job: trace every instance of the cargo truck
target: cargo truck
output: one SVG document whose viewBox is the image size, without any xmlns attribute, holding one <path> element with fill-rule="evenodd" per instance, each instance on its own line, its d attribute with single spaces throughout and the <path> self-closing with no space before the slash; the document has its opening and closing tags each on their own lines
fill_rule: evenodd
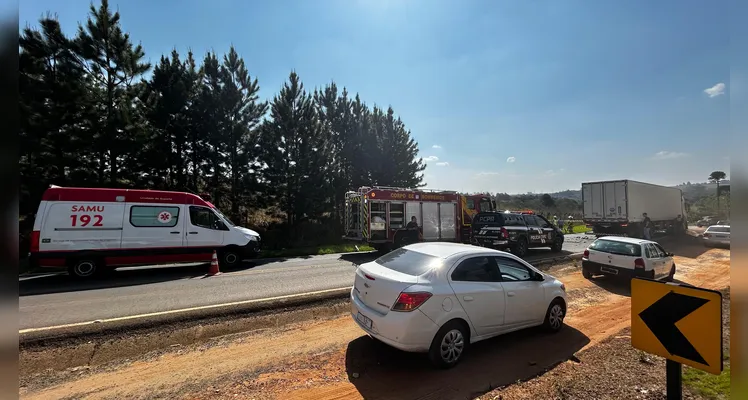
<svg viewBox="0 0 748 400">
<path fill-rule="evenodd" d="M 687 230 L 686 213 L 686 205 L 681 189 L 674 187 L 669 187 L 629 180 L 606 181 L 582 183 L 583 219 L 586 225 L 592 228 L 592 233 L 597 236 L 608 235 L 643 237 L 643 214 L 647 213 L 653 225 L 652 232 L 664 232 L 671 233 L 678 228 Z M 679 214 L 681 218 L 680 226 L 676 226 Z"/>
</svg>

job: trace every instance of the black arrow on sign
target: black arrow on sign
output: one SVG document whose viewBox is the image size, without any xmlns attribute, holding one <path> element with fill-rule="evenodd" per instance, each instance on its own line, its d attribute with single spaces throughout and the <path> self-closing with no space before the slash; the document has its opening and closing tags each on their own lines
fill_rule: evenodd
<svg viewBox="0 0 748 400">
<path fill-rule="evenodd" d="M 706 365 L 708 364 L 701 355 L 675 325 L 679 321 L 708 302 L 706 299 L 679 294 L 674 292 L 670 292 L 641 312 L 639 316 L 659 341 L 671 355 L 677 356 Z"/>
</svg>

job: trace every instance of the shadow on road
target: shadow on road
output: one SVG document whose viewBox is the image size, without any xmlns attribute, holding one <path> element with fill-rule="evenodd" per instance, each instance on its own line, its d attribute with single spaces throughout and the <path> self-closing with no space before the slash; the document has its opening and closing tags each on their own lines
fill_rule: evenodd
<svg viewBox="0 0 748 400">
<path fill-rule="evenodd" d="M 76 280 L 65 273 L 33 279 L 19 281 L 19 296 L 26 296 L 103 289 L 159 283 L 178 280 L 198 278 L 204 276 L 208 272 L 209 264 L 204 264 L 181 266 L 155 267 L 109 271 L 90 280 Z M 222 268 L 221 272 L 234 272 L 252 268 L 255 264 L 248 261 L 239 266 L 231 269 Z"/>
<path fill-rule="evenodd" d="M 557 334 L 549 334 L 539 329 L 532 329 L 513 333 L 477 343 L 471 346 L 460 364 L 450 370 L 440 370 L 432 367 L 425 355 L 402 352 L 366 336 L 361 337 L 349 343 L 346 355 L 346 368 L 350 380 L 364 399 L 436 399 L 475 398 L 495 388 L 531 378 L 541 374 L 559 363 L 569 359 L 589 342 L 589 338 L 574 328 L 566 326 Z M 359 377 L 353 378 L 354 372 Z"/>
<path fill-rule="evenodd" d="M 677 256 L 695 259 L 709 250 L 709 248 L 703 245 L 703 238 L 686 235 L 687 236 L 675 237 L 666 237 L 657 241 L 666 251 L 674 253 Z"/>
</svg>

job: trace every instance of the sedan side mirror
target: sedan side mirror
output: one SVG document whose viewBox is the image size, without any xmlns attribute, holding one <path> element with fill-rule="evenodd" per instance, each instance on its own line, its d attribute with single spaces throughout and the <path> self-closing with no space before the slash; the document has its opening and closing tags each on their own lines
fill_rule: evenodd
<svg viewBox="0 0 748 400">
<path fill-rule="evenodd" d="M 540 273 L 536 273 L 534 276 L 533 280 L 536 281 L 544 281 L 545 279 L 544 275 Z"/>
<path fill-rule="evenodd" d="M 674 253 L 669 252 L 665 254 L 667 255 L 665 256 L 672 257 L 674 256 Z"/>
</svg>

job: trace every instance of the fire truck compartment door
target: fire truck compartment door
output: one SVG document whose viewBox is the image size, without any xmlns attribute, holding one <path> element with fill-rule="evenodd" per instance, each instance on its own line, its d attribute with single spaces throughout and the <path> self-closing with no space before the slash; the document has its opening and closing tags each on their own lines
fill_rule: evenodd
<svg viewBox="0 0 748 400">
<path fill-rule="evenodd" d="M 410 221 L 412 217 L 416 217 L 419 227 L 423 227 L 423 219 L 421 213 L 421 206 L 420 202 L 406 202 L 406 225 Z"/>
<path fill-rule="evenodd" d="M 423 239 L 427 241 L 430 240 L 438 240 L 440 237 L 439 208 L 438 203 L 427 203 L 425 201 L 422 205 L 423 219 Z"/>
<path fill-rule="evenodd" d="M 441 239 L 455 239 L 456 237 L 455 217 L 456 209 L 456 204 L 450 203 L 439 203 L 440 231 Z"/>
</svg>

